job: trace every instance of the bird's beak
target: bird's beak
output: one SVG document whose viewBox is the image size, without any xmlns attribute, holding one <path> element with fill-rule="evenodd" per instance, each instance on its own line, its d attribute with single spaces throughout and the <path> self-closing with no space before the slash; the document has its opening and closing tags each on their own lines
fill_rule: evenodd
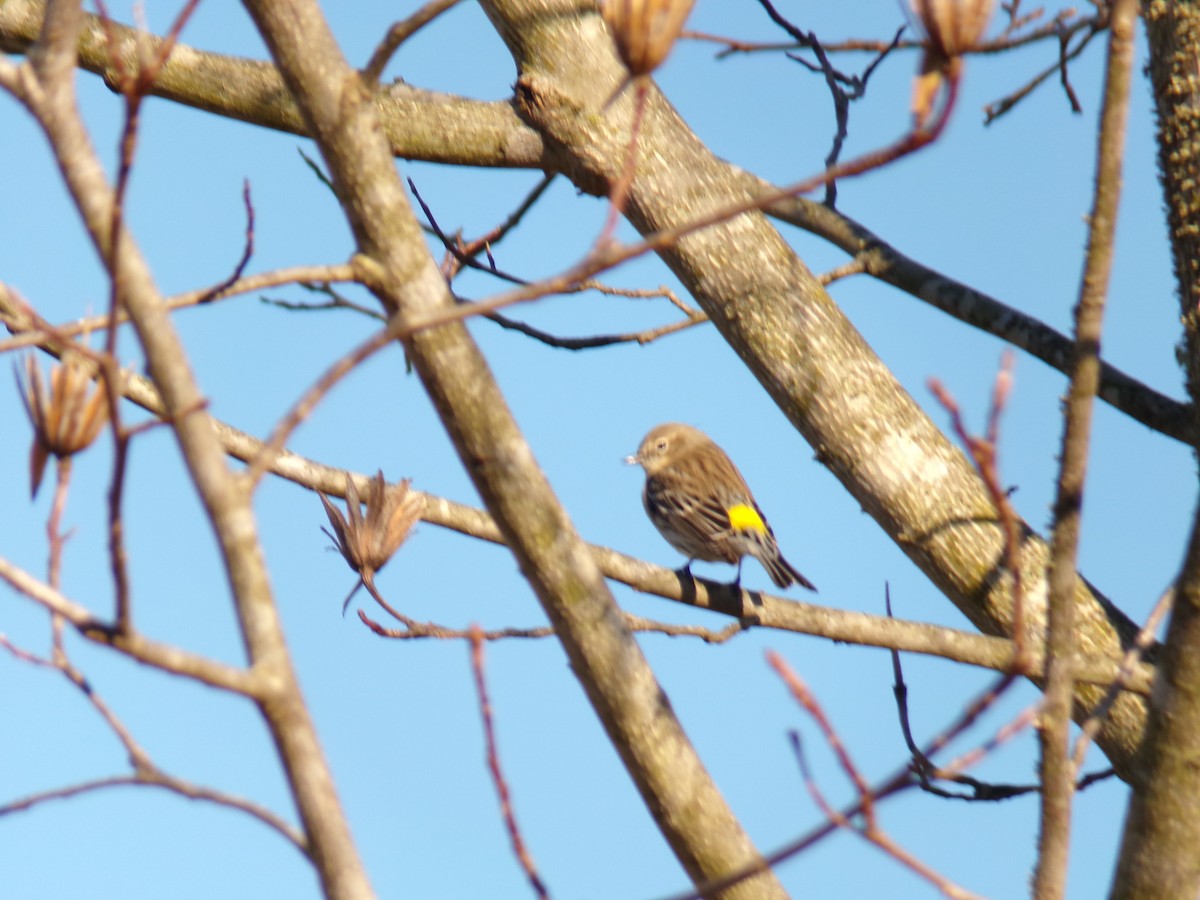
<svg viewBox="0 0 1200 900">
<path fill-rule="evenodd" d="M 629 455 L 624 458 L 624 463 L 627 465 L 637 465 L 641 463 L 641 460 L 639 456 L 635 454 L 636 455 Z"/>
</svg>

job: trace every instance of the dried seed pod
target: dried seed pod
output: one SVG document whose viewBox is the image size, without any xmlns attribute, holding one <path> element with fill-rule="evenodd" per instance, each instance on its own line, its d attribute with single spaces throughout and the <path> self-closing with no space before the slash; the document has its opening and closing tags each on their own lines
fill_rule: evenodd
<svg viewBox="0 0 1200 900">
<path fill-rule="evenodd" d="M 681 31 L 695 0 L 600 0 L 601 12 L 613 36 L 619 56 L 633 77 L 648 75 L 664 61 Z"/>
<path fill-rule="evenodd" d="M 922 128 L 932 115 L 936 100 L 947 83 L 956 83 L 961 73 L 963 54 L 977 45 L 987 27 L 992 13 L 994 0 L 911 0 L 911 6 L 927 39 L 926 47 L 915 82 L 912 107 L 916 124 Z"/>
<path fill-rule="evenodd" d="M 947 59 L 954 58 L 971 49 L 979 42 L 990 20 L 995 0 L 911 0 L 911 6 L 934 51 Z"/>
<path fill-rule="evenodd" d="M 333 530 L 327 532 L 350 567 L 357 572 L 372 574 L 382 568 L 403 542 L 424 510 L 424 496 L 410 491 L 407 478 L 394 487 L 386 484 L 381 471 L 371 481 L 365 500 L 366 512 L 365 517 L 353 479 L 348 479 L 346 494 L 348 516 L 344 516 L 324 494 L 319 494 Z"/>
<path fill-rule="evenodd" d="M 35 433 L 30 459 L 31 493 L 36 496 L 49 455 L 65 459 L 85 449 L 93 442 L 108 419 L 109 406 L 106 393 L 102 386 L 93 385 L 90 374 L 78 354 L 67 351 L 60 362 L 51 368 L 48 390 L 39 367 L 33 356 L 26 356 L 24 379 L 17 369 L 17 379 L 21 397 Z"/>
</svg>

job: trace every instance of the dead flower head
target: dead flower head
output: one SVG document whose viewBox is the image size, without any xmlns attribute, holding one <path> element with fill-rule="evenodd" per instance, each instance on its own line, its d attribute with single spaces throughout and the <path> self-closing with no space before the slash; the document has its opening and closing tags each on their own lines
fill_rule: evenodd
<svg viewBox="0 0 1200 900">
<path fill-rule="evenodd" d="M 681 31 L 695 0 L 601 0 L 601 12 L 612 34 L 619 56 L 633 77 L 648 75 L 664 61 Z"/>
<path fill-rule="evenodd" d="M 986 29 L 992 15 L 994 0 L 911 0 L 912 8 L 933 50 L 948 58 L 956 57 L 975 47 Z"/>
<path fill-rule="evenodd" d="M 962 55 L 976 46 L 984 34 L 992 15 L 994 0 L 909 0 L 927 41 L 914 91 L 913 110 L 919 123 L 923 123 L 931 113 L 935 98 L 945 83 L 957 81 L 962 67 Z"/>
<path fill-rule="evenodd" d="M 348 516 L 344 515 L 324 494 L 320 496 L 333 531 L 321 527 L 332 540 L 350 567 L 365 581 L 384 566 L 403 542 L 425 507 L 424 496 L 409 490 L 409 479 L 388 487 L 380 470 L 372 480 L 365 499 L 367 512 L 364 516 L 354 479 L 347 478 L 346 498 Z"/>
<path fill-rule="evenodd" d="M 31 493 L 36 496 L 49 455 L 65 459 L 87 448 L 95 439 L 108 419 L 109 409 L 107 395 L 102 385 L 93 385 L 90 374 L 79 355 L 68 351 L 60 362 L 51 367 L 48 390 L 43 378 L 41 369 L 32 355 L 25 356 L 25 377 L 21 375 L 19 366 L 15 366 L 18 388 L 35 433 L 30 459 Z"/>
</svg>

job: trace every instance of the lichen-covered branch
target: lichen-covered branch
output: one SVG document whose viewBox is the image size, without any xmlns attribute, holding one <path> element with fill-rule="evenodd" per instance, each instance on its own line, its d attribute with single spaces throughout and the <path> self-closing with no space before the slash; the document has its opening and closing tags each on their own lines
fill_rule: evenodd
<svg viewBox="0 0 1200 900">
<path fill-rule="evenodd" d="M 635 641 L 622 620 L 598 568 L 541 473 L 482 356 L 465 328 L 458 323 L 413 334 L 404 347 L 471 477 L 556 630 L 575 672 L 657 823 L 693 881 L 706 881 L 757 860 L 759 855 L 716 788 L 682 730 Z M 380 128 L 378 114 L 360 76 L 345 62 L 316 4 L 310 0 L 247 0 L 246 4 L 321 151 L 355 238 L 371 291 L 400 323 L 454 307 L 454 300 L 425 243 Z M 729 896 L 783 896 L 782 887 L 769 871 L 729 892 Z"/>
<path fill-rule="evenodd" d="M 659 252 L 724 337 L 834 475 L 941 590 L 986 634 L 1008 635 L 1012 624 L 1011 600 L 998 571 L 1004 543 L 995 509 L 971 467 L 898 383 L 795 254 L 760 214 L 750 213 L 685 237 Z M 492 0 L 482 5 L 515 56 L 521 73 L 517 87 L 520 114 L 563 150 L 562 172 L 584 191 L 601 189 L 617 177 L 631 117 L 628 98 L 603 106 L 623 77 L 599 18 L 567 0 Z M 627 216 L 643 235 L 673 228 L 745 199 L 752 193 L 729 165 L 713 156 L 655 91 L 650 92 L 639 167 L 627 201 Z M 1080 579 L 1075 582 L 1081 652 L 1118 657 L 1137 632 L 1135 626 Z M 1127 696 L 1114 706 L 1098 741 L 1119 772 L 1130 778 L 1146 715 L 1142 702 Z M 1020 547 L 1031 638 L 1038 643 L 1044 625 L 1047 545 L 1027 527 Z M 1075 695 L 1080 716 L 1100 701 L 1103 692 L 1081 685 Z"/>
<path fill-rule="evenodd" d="M 911 258 L 865 226 L 838 211 L 804 198 L 788 198 L 768 204 L 767 213 L 825 239 L 854 256 L 864 272 L 1028 353 L 1066 374 L 1071 354 L 1071 339 L 1039 320 Z M 455 165 L 556 170 L 559 160 L 544 144 L 541 135 L 518 117 L 512 103 L 476 101 L 398 83 L 373 89 L 381 121 L 396 157 Z M 151 89 L 154 94 L 190 106 L 274 129 L 304 135 L 307 131 L 273 64 L 210 52 L 179 45 Z M 1188 444 L 1197 438 L 1189 408 L 1108 363 L 1102 363 L 1099 398 L 1149 427 Z M 32 44 L 44 10 L 44 0 L 10 0 L 0 5 L 0 49 L 23 54 Z M 80 65 L 112 82 L 116 73 L 98 21 L 87 16 L 80 43 Z M 158 39 L 114 23 L 110 27 L 125 58 L 139 40 L 154 48 Z M 739 169 L 731 173 L 751 195 L 774 195 L 779 189 Z"/>
<path fill-rule="evenodd" d="M 543 148 L 537 135 L 519 122 L 509 103 L 476 101 L 398 83 L 378 87 L 374 94 L 385 130 L 397 156 L 462 165 L 532 168 L 544 167 Z M 192 107 L 280 131 L 307 136 L 307 128 L 275 66 L 268 62 L 203 51 L 181 44 L 177 46 L 149 91 L 153 94 Z M 35 41 L 45 12 L 45 0 L 6 0 L 0 4 L 0 51 L 26 53 Z M 85 16 L 80 32 L 79 65 L 114 86 L 118 77 L 113 54 L 106 37 L 106 28 L 97 16 Z M 107 28 L 115 38 L 115 54 L 132 66 L 139 48 L 156 50 L 161 39 L 110 21 Z"/>
<path fill-rule="evenodd" d="M 1194 813 L 1200 800 L 1200 655 L 1195 651 L 1200 644 L 1200 508 L 1196 509 L 1184 562 L 1175 586 L 1175 596 L 1141 760 L 1140 776 L 1133 784 L 1112 894 L 1114 898 L 1181 897 L 1200 894 L 1200 818 Z M 1150 53 L 1149 69 L 1158 122 L 1159 165 L 1183 323 L 1183 339 L 1180 356 L 1193 405 L 1200 401 L 1200 204 L 1195 186 L 1200 175 L 1200 121 L 1195 114 L 1200 102 L 1200 6 L 1193 2 L 1169 3 L 1157 0 L 1142 4 Z"/>
</svg>

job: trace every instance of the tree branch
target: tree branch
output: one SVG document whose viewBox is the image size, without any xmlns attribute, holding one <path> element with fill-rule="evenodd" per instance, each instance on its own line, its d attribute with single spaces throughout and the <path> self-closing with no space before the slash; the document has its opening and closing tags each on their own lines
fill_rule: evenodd
<svg viewBox="0 0 1200 900">
<path fill-rule="evenodd" d="M 463 326 L 456 325 L 422 331 L 404 340 L 405 349 L 459 455 L 556 630 L 575 672 L 663 834 L 693 880 L 702 881 L 759 859 L 759 855 L 708 775 L 670 708 L 634 638 L 624 626 L 606 584 L 532 456 L 483 357 Z M 369 286 L 389 314 L 404 322 L 455 309 L 455 301 L 428 250 L 383 136 L 378 114 L 358 75 L 344 60 L 316 4 L 310 0 L 246 0 L 246 4 L 321 150 L 362 257 L 376 273 Z M 783 890 L 772 873 L 764 875 L 745 886 L 755 896 L 783 896 Z"/>
<path fill-rule="evenodd" d="M 0 577 L 14 589 L 50 611 L 62 616 L 90 641 L 109 646 L 142 663 L 167 672 L 184 676 L 214 687 L 249 697 L 260 696 L 261 688 L 256 673 L 229 666 L 147 638 L 132 630 L 121 632 L 108 627 L 96 619 L 89 610 L 71 600 L 6 559 L 0 557 Z"/>
<path fill-rule="evenodd" d="M 1013 644 L 1007 639 L 806 603 L 752 591 L 737 590 L 727 584 L 702 578 L 682 582 L 676 572 L 597 545 L 589 545 L 603 574 L 638 591 L 738 619 L 747 625 L 800 633 L 841 642 L 921 653 L 1004 672 L 1011 667 Z M 347 477 L 353 478 L 359 491 L 365 495 L 370 482 L 369 476 L 332 467 L 285 450 L 274 457 L 267 470 L 302 487 L 330 496 L 344 497 Z M 423 521 L 472 537 L 507 547 L 500 528 L 486 511 L 426 493 Z M 248 464 L 264 452 L 265 442 L 214 418 L 217 434 L 228 454 Z M 143 377 L 126 371 L 121 394 L 157 417 L 165 415 L 165 409 L 153 386 Z M 1119 661 L 1102 656 L 1082 655 L 1077 680 L 1108 686 L 1118 677 Z M 0 320 L 19 334 L 37 328 L 6 294 L 0 282 Z M 1144 662 L 1134 667 L 1126 687 L 1135 693 L 1148 694 L 1154 668 Z M 1039 646 L 1028 648 L 1034 672 L 1042 672 L 1043 657 Z M 58 354 L 53 339 L 41 333 L 37 340 L 48 353 Z"/>
<path fill-rule="evenodd" d="M 1175 586 L 1175 596 L 1162 655 L 1162 664 L 1142 752 L 1143 776 L 1133 784 L 1111 898 L 1179 897 L 1200 895 L 1200 819 L 1194 812 L 1200 801 L 1200 655 L 1195 651 L 1200 644 L 1200 505 L 1193 514 L 1192 532 Z M 1200 175 L 1200 133 L 1195 114 L 1200 98 L 1200 9 L 1193 3 L 1143 4 L 1144 18 L 1150 53 L 1148 65 L 1156 106 L 1160 177 L 1181 309 L 1183 343 L 1177 356 L 1185 372 L 1188 392 L 1194 407 L 1200 403 L 1200 216 L 1195 200 L 1197 179 Z"/>
<path fill-rule="evenodd" d="M 866 273 L 982 331 L 993 335 L 1025 351 L 1063 374 L 1068 373 L 1073 352 L 1071 339 L 1035 318 L 907 256 L 866 227 L 845 214 L 805 198 L 797 197 L 775 201 L 765 208 L 769 215 L 823 238 L 850 254 Z M 1162 394 L 1104 361 L 1100 363 L 1099 398 L 1147 427 L 1188 444 L 1195 444 L 1198 433 L 1190 406 Z M 746 172 L 736 176 L 746 189 L 764 197 L 779 189 Z"/>
<path fill-rule="evenodd" d="M 31 66 L 15 94 L 43 128 L 78 213 L 113 284 L 114 311 L 121 305 L 129 314 L 190 475 L 214 532 L 229 583 L 244 644 L 261 689 L 258 706 L 276 743 L 324 889 L 330 898 L 361 898 L 371 892 L 288 656 L 257 536 L 250 495 L 229 468 L 187 361 L 187 357 L 143 256 L 126 228 L 119 228 L 119 196 L 109 184 L 78 113 L 74 93 L 74 64 L 67 72 L 60 59 L 64 47 L 73 59 L 79 33 L 86 23 L 78 7 L 57 3 L 47 6 L 45 40 L 52 39 L 54 67 L 38 63 L 45 51 L 41 42 L 30 51 Z M 139 72 L 141 57 L 133 55 L 125 65 Z M 95 36 L 103 49 L 104 37 Z"/>
<path fill-rule="evenodd" d="M 711 222 L 718 211 L 748 208 L 752 195 L 745 180 L 707 150 L 654 88 L 648 102 L 642 161 L 627 203 L 628 218 L 675 273 L 771 397 L 862 507 L 978 628 L 993 636 L 1010 634 L 1013 608 L 1003 580 L 995 577 L 1004 539 L 995 510 L 973 469 L 902 388 L 791 249 L 760 214 L 750 213 L 693 232 L 696 221 Z M 593 190 L 617 177 L 629 119 L 628 97 L 599 112 L 624 75 L 602 30 L 578 25 L 579 7 L 568 0 L 492 0 L 483 5 L 519 63 L 518 101 L 523 117 L 547 134 L 547 142 L 563 148 L 562 173 L 583 190 Z M 1079 608 L 1078 646 L 1087 653 L 1118 658 L 1137 633 L 1136 626 L 1079 578 L 1074 591 Z M 1130 778 L 1147 711 L 1141 701 L 1126 694 L 1111 710 L 1098 741 L 1120 774 Z M 1044 625 L 1047 547 L 1024 523 L 1021 556 L 1028 617 L 1036 635 Z M 1102 701 L 1103 692 L 1082 684 L 1076 694 L 1078 716 Z"/>
<path fill-rule="evenodd" d="M 1075 769 L 1070 757 L 1070 719 L 1074 687 L 1075 619 L 1074 589 L 1094 397 L 1100 382 L 1099 353 L 1105 304 L 1110 278 L 1122 176 L 1138 3 L 1134 0 L 1118 0 L 1113 6 L 1092 210 L 1089 219 L 1089 237 L 1078 304 L 1075 309 L 1075 350 L 1066 405 L 1051 547 L 1046 647 L 1047 677 L 1040 727 L 1041 815 L 1033 892 L 1036 897 L 1052 900 L 1065 896 Z"/>
<path fill-rule="evenodd" d="M 155 770 L 98 779 L 27 795 L 0 806 L 0 817 L 28 810 L 48 801 L 67 799 L 87 793 L 112 787 L 133 786 L 157 787 L 190 799 L 206 801 L 243 812 L 269 826 L 291 843 L 303 854 L 308 855 L 308 848 L 303 835 L 285 821 L 268 809 L 245 799 L 170 776 Z"/>
<path fill-rule="evenodd" d="M 977 328 L 997 336 L 1066 374 L 1073 344 L 1065 335 L 1024 313 L 908 257 L 866 227 L 838 212 L 806 198 L 778 199 L 766 208 L 769 214 L 830 241 L 854 257 L 869 274 Z M 518 117 L 510 103 L 480 102 L 397 84 L 379 88 L 374 96 L 395 156 L 454 165 L 526 168 L 554 171 L 562 161 L 550 158 L 539 134 Z M 151 92 L 175 102 L 282 131 L 306 135 L 305 127 L 273 65 L 189 48 L 168 61 Z M 1102 363 L 1099 398 L 1150 428 L 1191 445 L 1198 436 L 1187 405 L 1166 396 L 1107 363 Z M 9 0 L 0 6 L 0 49 L 26 53 L 35 36 L 44 11 L 44 0 Z M 99 23 L 89 16 L 80 45 L 81 65 L 112 82 L 115 75 L 101 40 Z M 130 55 L 140 39 L 153 47 L 158 39 L 114 23 L 112 28 L 125 55 Z M 729 174 L 754 196 L 777 194 L 779 189 L 741 170 Z"/>
<path fill-rule="evenodd" d="M 517 118 L 510 103 L 476 101 L 396 83 L 376 88 L 373 95 L 395 156 L 461 165 L 552 169 L 539 136 Z M 203 51 L 180 43 L 152 86 L 150 93 L 194 108 L 284 132 L 307 136 L 309 131 L 275 67 L 270 63 Z M 0 51 L 26 54 L 36 39 L 46 7 L 44 0 L 6 0 L 0 4 Z M 79 64 L 112 86 L 117 83 L 118 69 L 106 42 L 104 26 L 98 17 L 85 15 L 79 42 Z M 161 39 L 115 23 L 109 23 L 122 64 L 136 67 L 138 48 L 157 49 Z"/>
</svg>

